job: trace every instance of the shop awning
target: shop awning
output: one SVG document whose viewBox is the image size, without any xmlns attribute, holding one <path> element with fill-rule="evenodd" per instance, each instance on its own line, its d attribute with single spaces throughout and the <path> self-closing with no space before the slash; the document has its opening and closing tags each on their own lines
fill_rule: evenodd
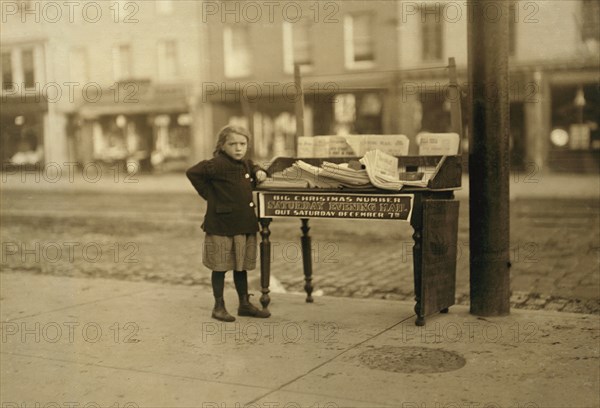
<svg viewBox="0 0 600 408">
<path fill-rule="evenodd" d="M 48 101 L 43 95 L 39 94 L 37 95 L 29 95 L 9 97 L 4 95 L 1 97 L 0 110 L 2 116 L 15 116 L 39 113 L 43 113 L 48 111 Z"/>
<path fill-rule="evenodd" d="M 91 119 L 105 115 L 163 113 L 188 112 L 189 108 L 186 89 L 183 85 L 151 85 L 144 83 L 126 82 L 120 84 L 118 94 L 115 86 L 102 89 L 101 93 L 91 89 L 88 93 L 87 101 L 82 104 L 77 111 L 80 117 Z"/>
<path fill-rule="evenodd" d="M 293 78 L 279 82 L 275 81 L 234 81 L 203 84 L 202 102 L 219 103 L 241 103 L 242 100 L 271 103 L 275 101 L 279 103 L 293 103 L 295 98 L 295 84 Z M 376 92 L 388 90 L 393 82 L 394 76 L 389 72 L 382 73 L 353 73 L 345 75 L 306 75 L 302 80 L 302 87 L 305 95 L 350 93 L 365 92 Z"/>
</svg>

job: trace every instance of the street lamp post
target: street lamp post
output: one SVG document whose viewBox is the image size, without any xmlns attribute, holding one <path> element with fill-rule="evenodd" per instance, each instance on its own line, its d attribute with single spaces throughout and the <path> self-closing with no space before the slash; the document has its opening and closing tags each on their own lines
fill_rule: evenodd
<svg viewBox="0 0 600 408">
<path fill-rule="evenodd" d="M 509 116 L 508 44 L 509 14 L 508 2 L 495 0 L 469 0 L 471 14 L 468 23 L 468 62 L 470 90 L 470 149 L 469 153 L 470 257 L 470 310 L 473 314 L 485 316 L 506 315 L 510 311 L 509 238 Z"/>
</svg>

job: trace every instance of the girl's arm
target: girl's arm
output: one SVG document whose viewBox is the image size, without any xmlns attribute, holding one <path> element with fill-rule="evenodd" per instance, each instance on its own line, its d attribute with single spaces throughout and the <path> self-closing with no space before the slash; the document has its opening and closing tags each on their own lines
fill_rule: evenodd
<svg viewBox="0 0 600 408">
<path fill-rule="evenodd" d="M 207 200 L 208 200 L 210 192 L 210 179 L 215 170 L 213 165 L 210 160 L 206 160 L 200 162 L 187 170 L 186 175 L 200 196 Z"/>
<path fill-rule="evenodd" d="M 256 164 L 251 161 L 249 161 L 250 166 L 252 175 L 252 177 L 256 180 L 257 184 L 266 180 L 267 176 L 267 172 L 260 165 Z"/>
</svg>

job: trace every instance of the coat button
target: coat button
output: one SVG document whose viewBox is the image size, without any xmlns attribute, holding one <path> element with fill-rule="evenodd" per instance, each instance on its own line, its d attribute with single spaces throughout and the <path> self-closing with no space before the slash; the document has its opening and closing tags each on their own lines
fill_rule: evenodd
<svg viewBox="0 0 600 408">
<path fill-rule="evenodd" d="M 249 205 L 250 207 L 254 207 L 256 205 L 252 202 L 250 202 Z"/>
<path fill-rule="evenodd" d="M 251 177 L 250 176 L 247 172 L 244 177 L 247 179 Z"/>
</svg>

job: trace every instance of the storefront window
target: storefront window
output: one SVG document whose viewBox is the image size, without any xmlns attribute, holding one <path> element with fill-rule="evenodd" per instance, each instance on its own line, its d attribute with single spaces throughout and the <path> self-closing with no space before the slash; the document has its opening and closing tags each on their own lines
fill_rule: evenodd
<svg viewBox="0 0 600 408">
<path fill-rule="evenodd" d="M 451 119 L 450 110 L 451 108 L 444 95 L 441 95 L 437 92 L 422 92 L 420 95 L 420 101 L 422 108 L 421 131 L 425 132 L 442 133 L 451 131 Z"/>
<path fill-rule="evenodd" d="M 35 165 L 43 162 L 43 127 L 41 115 L 32 114 L 15 116 L 7 115 L 3 115 L 1 123 L 2 161 L 8 163 L 19 166 Z"/>
<path fill-rule="evenodd" d="M 600 107 L 600 90 L 593 85 L 565 86 L 552 88 L 552 129 L 549 137 L 554 148 L 574 150 L 600 150 L 600 131 L 599 127 Z"/>
<path fill-rule="evenodd" d="M 348 134 L 379 134 L 383 133 L 382 122 L 382 113 L 383 109 L 382 94 L 373 92 L 358 93 L 336 95 L 333 104 L 334 112 L 333 134 L 343 135 Z"/>
<path fill-rule="evenodd" d="M 190 129 L 191 121 L 190 115 L 186 113 L 172 115 L 164 114 L 155 116 L 152 121 L 153 125 L 153 136 L 154 142 L 151 155 L 151 162 L 153 167 L 158 169 L 167 170 L 177 163 L 185 163 L 190 155 L 191 133 Z"/>
</svg>

